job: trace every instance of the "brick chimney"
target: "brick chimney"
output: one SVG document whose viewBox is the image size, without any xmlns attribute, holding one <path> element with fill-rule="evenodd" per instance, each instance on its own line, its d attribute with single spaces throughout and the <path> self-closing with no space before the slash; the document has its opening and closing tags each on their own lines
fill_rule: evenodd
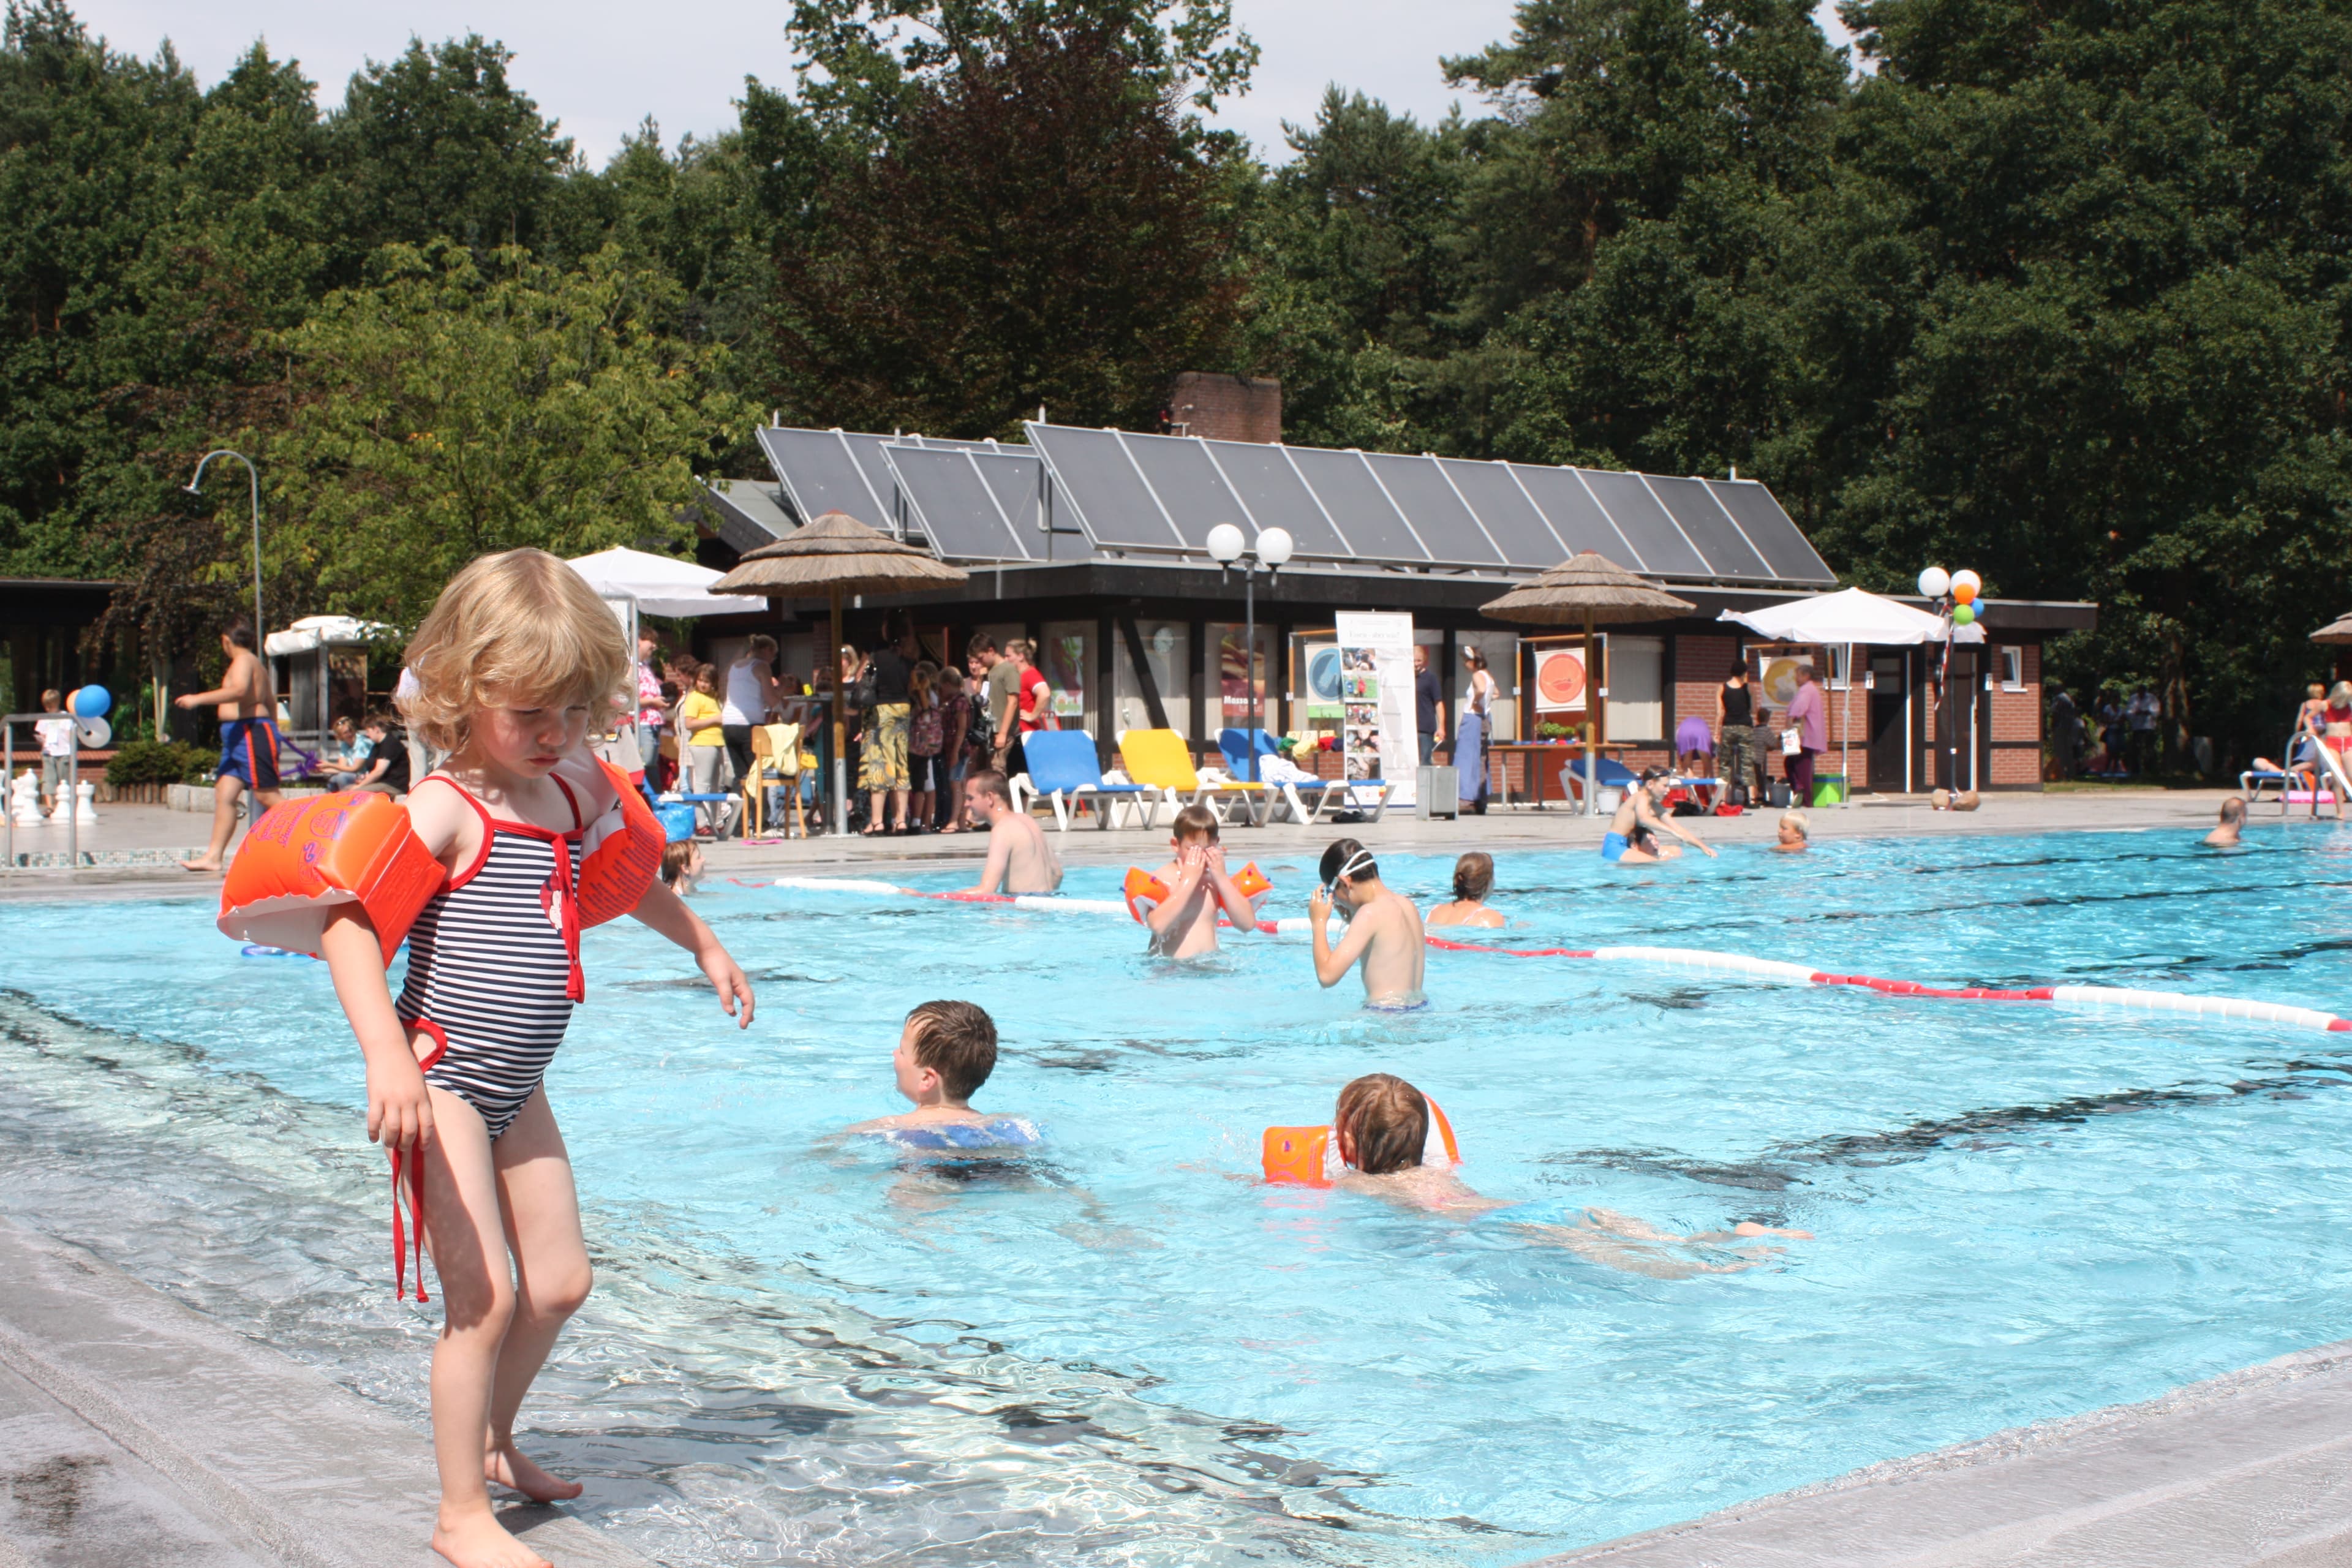
<svg viewBox="0 0 2352 1568">
<path fill-rule="evenodd" d="M 1215 439 L 1272 444 L 1281 440 L 1281 386 L 1278 378 L 1257 378 L 1214 373 L 1187 372 L 1175 376 L 1169 398 L 1168 426 L 1171 433 Z"/>
</svg>

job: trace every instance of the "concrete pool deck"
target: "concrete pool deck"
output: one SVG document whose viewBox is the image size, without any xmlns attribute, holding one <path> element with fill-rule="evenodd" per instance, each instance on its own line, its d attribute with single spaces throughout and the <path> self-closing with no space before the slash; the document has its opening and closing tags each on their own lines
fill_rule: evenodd
<svg viewBox="0 0 2352 1568">
<path fill-rule="evenodd" d="M 166 1563 L 191 1565 L 426 1563 L 433 1482 L 425 1436 L 317 1373 L 168 1299 L 72 1246 L 0 1222 L 0 1566 Z M 1938 1565 L 2352 1568 L 2352 1341 L 2296 1354 L 2162 1396 L 1882 1465 L 1678 1525 L 1545 1559 L 1543 1568 L 1698 1568 L 1704 1564 Z M 2201 834 L 2225 792 L 2116 791 L 1990 796 L 1978 814 L 1933 814 L 1922 800 L 1813 812 L 1816 838 L 2133 829 Z M 1253 858 L 1310 857 L 1342 832 L 1398 854 L 1591 848 L 1601 821 L 1519 810 L 1449 823 L 1394 816 L 1376 826 L 1231 828 L 1227 839 Z M 835 840 L 720 847 L 711 856 L 716 877 L 801 874 L 883 877 L 975 867 L 984 839 Z M 161 866 L 0 874 L 0 900 L 212 897 L 218 883 Z M 558 1510 L 520 1509 L 513 1522 L 562 1567 L 638 1564 L 643 1559 Z M 1160 848 L 1166 832 L 1079 827 L 1057 840 L 1072 865 L 1129 864 Z M 187 814 L 122 806 L 105 811 L 100 828 L 116 847 L 185 847 Z M 1768 841 L 1776 813 L 1702 824 L 1718 844 Z M 2248 837 L 2256 847 L 2283 833 L 2275 807 L 2257 813 Z M 2284 831 L 2311 830 L 2299 813 Z"/>
</svg>

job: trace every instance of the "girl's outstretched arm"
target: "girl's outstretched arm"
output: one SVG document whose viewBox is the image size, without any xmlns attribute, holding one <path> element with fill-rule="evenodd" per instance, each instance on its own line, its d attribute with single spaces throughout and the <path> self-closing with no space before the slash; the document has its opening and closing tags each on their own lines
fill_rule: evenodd
<svg viewBox="0 0 2352 1568">
<path fill-rule="evenodd" d="M 749 1028 L 754 1013 L 753 991 L 746 976 L 706 922 L 685 903 L 671 888 L 657 879 L 651 882 L 632 912 L 635 919 L 695 955 L 699 967 L 711 983 L 727 1014 L 738 1016 L 740 1027 Z"/>
<path fill-rule="evenodd" d="M 390 1150 L 418 1149 L 432 1132 L 432 1116 L 425 1081 L 390 995 L 381 944 L 370 921 L 356 904 L 344 904 L 331 915 L 322 934 L 320 951 L 329 964 L 333 985 L 366 1060 L 367 1136 Z"/>
</svg>

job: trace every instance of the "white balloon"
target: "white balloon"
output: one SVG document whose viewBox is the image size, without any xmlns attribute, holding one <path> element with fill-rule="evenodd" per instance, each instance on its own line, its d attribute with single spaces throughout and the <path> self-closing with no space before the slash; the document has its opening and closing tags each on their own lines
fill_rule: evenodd
<svg viewBox="0 0 2352 1568">
<path fill-rule="evenodd" d="M 1240 558 L 1245 542 L 1242 531 L 1230 522 L 1217 524 L 1209 531 L 1206 542 L 1208 551 L 1213 559 L 1223 563 L 1229 563 Z"/>
<path fill-rule="evenodd" d="M 110 742 L 112 736 L 110 721 L 101 715 L 76 718 L 75 725 L 81 745 L 91 750 L 104 749 Z"/>
<path fill-rule="evenodd" d="M 1946 572 L 1939 567 L 1931 566 L 1921 572 L 1917 579 L 1916 585 L 1921 595 L 1929 598 L 1940 598 L 1948 591 L 1951 582 Z"/>
<path fill-rule="evenodd" d="M 1974 571 L 1964 569 L 1951 575 L 1951 587 L 1957 590 L 1965 587 L 1973 593 L 1980 593 L 1982 585 L 1980 577 Z"/>
</svg>

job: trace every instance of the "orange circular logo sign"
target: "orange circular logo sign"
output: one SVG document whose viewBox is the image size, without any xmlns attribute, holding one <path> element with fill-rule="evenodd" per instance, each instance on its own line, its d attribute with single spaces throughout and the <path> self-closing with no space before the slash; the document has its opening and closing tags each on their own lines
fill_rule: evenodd
<svg viewBox="0 0 2352 1568">
<path fill-rule="evenodd" d="M 1585 671 L 1580 659 L 1570 654 L 1555 654 L 1543 660 L 1538 675 L 1538 690 L 1546 704 L 1557 707 L 1571 706 L 1580 699 L 1586 683 Z"/>
</svg>

